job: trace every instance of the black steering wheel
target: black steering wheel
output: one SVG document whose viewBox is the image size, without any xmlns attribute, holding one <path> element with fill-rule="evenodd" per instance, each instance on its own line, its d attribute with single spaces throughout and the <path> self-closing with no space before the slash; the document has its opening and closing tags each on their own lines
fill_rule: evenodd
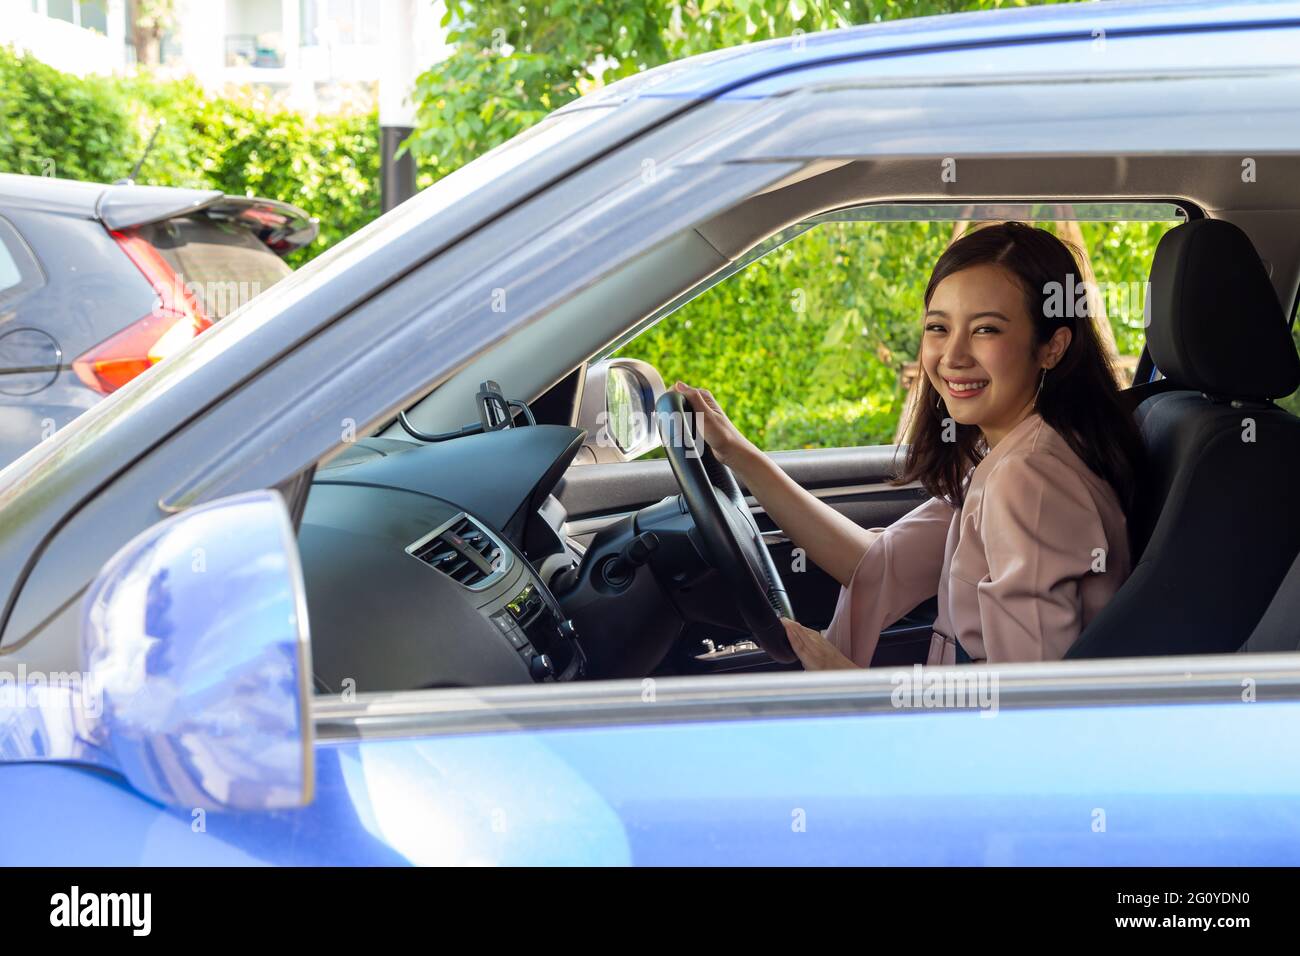
<svg viewBox="0 0 1300 956">
<path fill-rule="evenodd" d="M 657 427 L 675 478 L 708 554 L 703 555 L 722 576 L 744 622 L 757 644 L 779 663 L 791 663 L 797 659 L 779 617 L 795 618 L 782 579 L 731 469 L 720 462 L 702 437 L 697 445 L 691 426 L 695 420 L 690 402 L 680 391 L 668 390 L 655 402 Z"/>
</svg>

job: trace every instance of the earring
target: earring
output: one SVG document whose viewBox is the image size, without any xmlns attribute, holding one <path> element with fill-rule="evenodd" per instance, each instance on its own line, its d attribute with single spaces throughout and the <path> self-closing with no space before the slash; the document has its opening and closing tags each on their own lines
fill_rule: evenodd
<svg viewBox="0 0 1300 956">
<path fill-rule="evenodd" d="M 936 390 L 936 401 L 934 406 L 936 410 L 941 410 L 943 406 L 943 395 Z"/>
<path fill-rule="evenodd" d="M 1045 366 L 1042 370 L 1042 374 L 1040 378 L 1040 383 L 1036 392 L 1034 401 L 1034 405 L 1037 405 L 1039 396 L 1041 393 L 1043 385 L 1045 382 L 1046 373 L 1048 369 Z"/>
</svg>

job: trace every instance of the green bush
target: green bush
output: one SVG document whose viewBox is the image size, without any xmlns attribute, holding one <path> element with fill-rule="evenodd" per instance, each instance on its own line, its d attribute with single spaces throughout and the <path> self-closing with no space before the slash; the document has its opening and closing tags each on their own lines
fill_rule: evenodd
<svg viewBox="0 0 1300 956">
<path fill-rule="evenodd" d="M 676 379 L 709 389 L 741 431 L 764 450 L 892 443 L 905 402 L 901 382 L 903 365 L 916 359 L 920 345 L 923 296 L 931 268 L 952 238 L 952 222 L 836 222 L 822 224 L 800 235 L 693 300 L 624 346 L 617 354 L 650 361 L 670 383 Z M 1112 283 L 1138 283 L 1147 277 L 1156 242 L 1170 223 L 1100 222 L 1080 224 L 1098 280 Z M 1141 309 L 1107 312 L 1120 354 L 1138 355 L 1144 340 Z"/>
<path fill-rule="evenodd" d="M 850 447 L 892 443 L 903 396 L 895 391 L 890 390 L 872 394 L 858 400 L 840 400 L 811 408 L 799 405 L 786 405 L 774 410 L 765 424 L 766 450 L 781 450 L 830 447 Z"/>
<path fill-rule="evenodd" d="M 144 75 L 119 81 L 135 105 L 138 126 L 144 139 L 162 121 L 158 140 L 141 170 L 140 181 L 154 184 L 214 188 L 233 194 L 254 195 L 294 203 L 320 219 L 320 236 L 312 246 L 292 255 L 289 261 L 296 267 L 380 216 L 379 165 L 379 130 L 377 113 L 321 114 L 310 118 L 250 89 L 225 98 L 208 96 L 192 79 L 163 82 Z"/>
<path fill-rule="evenodd" d="M 914 357 L 920 341 L 920 310 L 929 268 L 952 234 L 950 223 L 827 223 L 805 232 L 692 301 L 623 347 L 618 354 L 646 360 L 659 369 L 669 383 L 676 379 L 709 388 L 742 432 L 763 449 L 872 444 L 891 441 L 904 398 L 899 381 L 902 364 Z M 828 432 L 818 438 L 811 423 L 825 423 Z"/>
<path fill-rule="evenodd" d="M 377 217 L 380 213 L 378 123 L 377 112 L 325 114 L 310 118 L 250 89 L 223 96 L 208 95 L 193 79 L 161 80 L 147 73 L 122 78 L 76 77 L 53 69 L 29 57 L 0 46 L 0 171 L 109 182 L 129 174 L 156 129 L 159 134 L 138 175 L 139 183 L 218 190 L 237 195 L 254 195 L 294 203 L 320 219 L 320 237 L 310 246 L 291 255 L 290 264 L 298 266 Z"/>
<path fill-rule="evenodd" d="M 1088 249 L 1096 280 L 1112 289 L 1147 281 L 1158 240 L 1171 227 L 1172 222 L 1080 222 L 1080 230 Z M 1146 299 L 1134 289 L 1127 308 L 1114 309 L 1114 301 L 1106 303 L 1107 315 L 1115 335 L 1117 350 L 1121 355 L 1140 356 L 1145 340 L 1144 314 L 1140 306 Z"/>
<path fill-rule="evenodd" d="M 111 181 L 129 173 L 137 141 L 131 120 L 130 105 L 116 85 L 101 79 L 86 80 L 59 71 L 26 54 L 15 53 L 11 48 L 0 46 L 0 172 L 47 175 L 80 180 Z"/>
</svg>

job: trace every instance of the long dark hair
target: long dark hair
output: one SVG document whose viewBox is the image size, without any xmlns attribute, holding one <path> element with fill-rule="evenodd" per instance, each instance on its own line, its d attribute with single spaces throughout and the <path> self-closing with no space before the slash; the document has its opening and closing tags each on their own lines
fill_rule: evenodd
<svg viewBox="0 0 1300 956">
<path fill-rule="evenodd" d="M 923 297 L 926 310 L 939 283 L 948 276 L 976 265 L 995 264 L 1007 270 L 1023 288 L 1027 311 L 1035 326 L 1034 347 L 1047 343 L 1057 328 L 1069 327 L 1073 337 L 1061 360 L 1046 374 L 1036 408 L 1042 419 L 1059 433 L 1088 467 L 1112 485 L 1126 513 L 1132 508 L 1136 492 L 1136 475 L 1145 450 L 1134 420 L 1121 403 L 1114 367 L 1099 339 L 1090 315 L 1077 315 L 1073 303 L 1085 286 L 1074 248 L 1047 231 L 1018 222 L 1005 222 L 976 229 L 952 243 L 936 262 Z M 922 368 L 907 440 L 909 445 L 905 464 L 895 484 L 919 481 L 933 496 L 943 497 L 958 508 L 964 500 L 968 473 L 989 451 L 977 426 L 955 423 L 955 441 L 942 441 L 947 409 L 935 406 L 940 397 Z"/>
</svg>

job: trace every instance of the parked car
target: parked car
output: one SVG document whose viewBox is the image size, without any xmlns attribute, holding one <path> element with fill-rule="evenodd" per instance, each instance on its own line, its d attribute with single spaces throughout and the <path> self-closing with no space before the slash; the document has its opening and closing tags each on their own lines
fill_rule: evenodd
<svg viewBox="0 0 1300 956">
<path fill-rule="evenodd" d="M 277 201 L 225 195 L 221 192 L 123 184 L 108 185 L 47 177 L 0 174 L 0 468 L 9 463 L 123 384 L 172 353 L 209 326 L 291 272 L 283 257 L 315 238 L 319 226 L 302 209 Z"/>
<path fill-rule="evenodd" d="M 1114 3 L 1030 8 L 869 26 L 722 51 L 633 77 L 572 104 L 333 247 L 0 472 L 0 668 L 13 676 L 0 720 L 1 862 L 61 864 L 756 863 L 989 864 L 1300 864 L 1300 660 L 1290 623 L 1298 596 L 1300 421 L 1272 404 L 1300 380 L 1290 329 L 1300 274 L 1295 170 L 1300 164 L 1300 4 Z M 772 636 L 780 578 L 799 621 L 825 621 L 831 609 L 797 573 L 778 527 L 665 423 L 684 409 L 649 367 L 604 356 L 788 227 L 834 212 L 911 201 L 929 206 L 1160 201 L 1183 211 L 1155 258 L 1147 344 L 1131 393 L 1152 458 L 1133 574 L 1064 662 L 912 668 L 924 606 L 887 632 L 888 667 L 803 674 Z M 923 501 L 922 489 L 888 485 L 894 446 L 786 451 L 773 456 L 792 477 L 862 526 L 883 527 Z M 611 425 L 611 413 L 651 414 L 668 460 L 632 460 L 657 439 Z M 708 649 L 698 642 L 703 626 L 732 636 Z"/>
</svg>

